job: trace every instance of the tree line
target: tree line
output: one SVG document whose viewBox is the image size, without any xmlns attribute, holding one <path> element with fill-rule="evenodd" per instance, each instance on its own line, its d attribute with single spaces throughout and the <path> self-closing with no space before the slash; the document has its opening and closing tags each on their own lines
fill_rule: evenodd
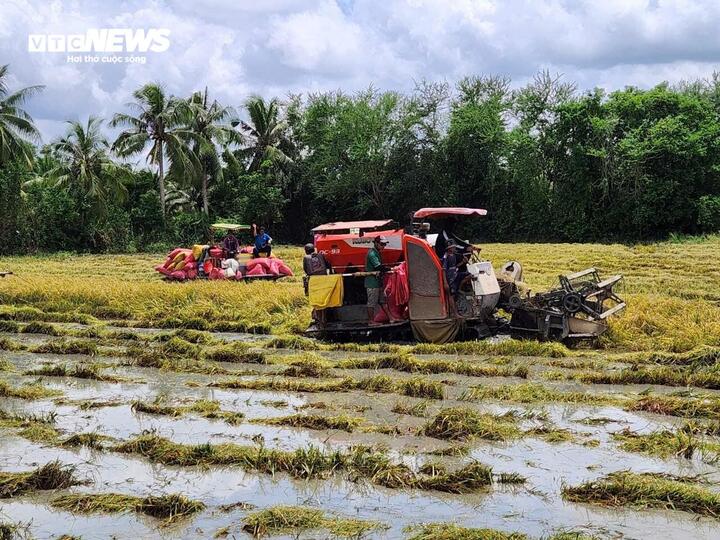
<svg viewBox="0 0 720 540">
<path fill-rule="evenodd" d="M 340 91 L 272 98 L 250 96 L 239 109 L 217 102 L 206 88 L 187 97 L 171 96 L 160 84 L 148 83 L 135 91 L 130 102 L 106 121 L 92 116 L 86 122 L 68 121 L 66 135 L 43 144 L 37 127 L 24 107 L 43 87 L 8 89 L 8 66 L 0 67 L 0 250 L 5 253 L 61 250 L 120 251 L 164 249 L 167 245 L 193 243 L 205 237 L 210 223 L 217 220 L 264 223 L 276 238 L 288 242 L 305 242 L 313 225 L 329 221 L 389 217 L 405 223 L 413 210 L 425 206 L 466 206 L 487 208 L 488 217 L 473 224 L 467 234 L 481 241 L 632 241 L 662 238 L 672 234 L 702 234 L 720 231 L 720 76 L 648 89 L 631 87 L 608 93 L 601 89 L 583 92 L 562 78 L 543 71 L 524 87 L 513 89 L 508 78 L 497 76 L 469 76 L 455 84 L 420 82 L 408 93 L 368 90 L 352 94 Z M 107 139 L 108 128 L 120 133 L 112 140 Z"/>
</svg>

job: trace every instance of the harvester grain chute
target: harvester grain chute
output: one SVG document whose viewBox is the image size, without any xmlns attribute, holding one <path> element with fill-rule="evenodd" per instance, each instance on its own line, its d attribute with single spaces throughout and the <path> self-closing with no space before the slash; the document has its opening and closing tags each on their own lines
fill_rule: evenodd
<svg viewBox="0 0 720 540">
<path fill-rule="evenodd" d="M 406 230 L 391 220 L 329 223 L 313 229 L 315 247 L 335 272 L 342 298 L 331 307 L 322 307 L 322 316 L 316 316 L 306 335 L 338 340 L 414 339 L 442 344 L 455 340 L 484 338 L 499 334 L 572 342 L 597 339 L 608 327 L 607 318 L 623 309 L 625 305 L 612 288 L 623 279 L 620 275 L 602 281 L 595 268 L 559 277 L 559 287 L 546 292 L 532 294 L 522 280 L 522 265 L 516 261 L 506 262 L 496 275 L 492 262 L 480 259 L 478 249 L 453 234 L 457 220 L 487 215 L 485 210 L 469 208 L 424 208 L 414 213 L 412 223 Z M 380 256 L 385 269 L 381 276 L 388 303 L 385 312 L 395 320 L 369 320 L 363 281 L 365 256 L 379 234 L 389 243 Z M 450 244 L 463 253 L 462 284 L 451 288 L 443 263 L 443 258 Z M 327 277 L 309 276 L 309 288 L 315 283 L 327 282 Z M 510 316 L 510 320 L 501 315 L 503 311 Z"/>
</svg>

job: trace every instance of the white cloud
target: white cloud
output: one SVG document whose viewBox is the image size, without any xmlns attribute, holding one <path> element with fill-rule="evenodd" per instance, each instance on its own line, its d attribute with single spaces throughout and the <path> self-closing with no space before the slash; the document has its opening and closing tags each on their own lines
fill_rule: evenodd
<svg viewBox="0 0 720 540">
<path fill-rule="evenodd" d="M 408 90 L 419 79 L 454 81 L 467 74 L 498 73 L 511 75 L 516 85 L 525 82 L 541 67 L 559 71 L 585 89 L 598 85 L 614 89 L 627 85 L 650 86 L 660 82 L 708 76 L 720 66 L 720 2 L 713 0 L 382 0 L 200 0 L 193 3 L 169 0 L 129 0 L 120 4 L 98 0 L 13 0 L 0 3 L 0 63 L 11 63 L 12 85 L 46 84 L 44 95 L 32 100 L 28 107 L 48 139 L 62 129 L 62 120 L 95 114 L 108 117 L 130 100 L 132 91 L 147 81 L 163 81 L 169 92 L 180 96 L 208 86 L 212 95 L 229 105 L 239 106 L 250 93 L 281 95 L 291 92 L 343 89 L 352 91 L 372 85 L 383 89 Z M 170 28 L 171 47 L 166 53 L 149 54 L 146 65 L 67 64 L 63 54 L 31 54 L 26 51 L 28 33 L 73 32 L 116 26 Z"/>
</svg>

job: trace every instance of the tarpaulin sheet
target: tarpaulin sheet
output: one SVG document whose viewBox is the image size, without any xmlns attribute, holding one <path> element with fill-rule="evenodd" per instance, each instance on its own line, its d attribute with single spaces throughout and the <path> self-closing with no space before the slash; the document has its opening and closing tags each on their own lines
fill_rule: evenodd
<svg viewBox="0 0 720 540">
<path fill-rule="evenodd" d="M 323 309 L 342 306 L 343 300 L 343 282 L 342 275 L 337 274 L 325 275 L 310 276 L 308 293 L 310 305 L 317 309 Z"/>
<path fill-rule="evenodd" d="M 460 331 L 462 324 L 459 319 L 444 319 L 440 320 L 412 320 L 411 324 L 414 336 L 420 341 L 441 344 L 453 341 Z"/>
</svg>

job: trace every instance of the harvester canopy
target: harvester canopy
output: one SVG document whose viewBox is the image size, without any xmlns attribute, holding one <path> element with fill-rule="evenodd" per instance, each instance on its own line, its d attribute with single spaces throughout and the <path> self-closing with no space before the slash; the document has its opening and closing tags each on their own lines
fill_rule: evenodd
<svg viewBox="0 0 720 540">
<path fill-rule="evenodd" d="M 243 224 L 221 223 L 215 223 L 210 226 L 211 229 L 216 230 L 221 230 L 234 232 L 245 231 L 251 231 L 252 226 Z"/>
<path fill-rule="evenodd" d="M 397 223 L 389 218 L 384 220 L 371 220 L 343 222 L 333 222 L 317 226 L 311 230 L 315 234 L 339 234 L 361 233 L 392 229 L 397 227 Z"/>
</svg>

